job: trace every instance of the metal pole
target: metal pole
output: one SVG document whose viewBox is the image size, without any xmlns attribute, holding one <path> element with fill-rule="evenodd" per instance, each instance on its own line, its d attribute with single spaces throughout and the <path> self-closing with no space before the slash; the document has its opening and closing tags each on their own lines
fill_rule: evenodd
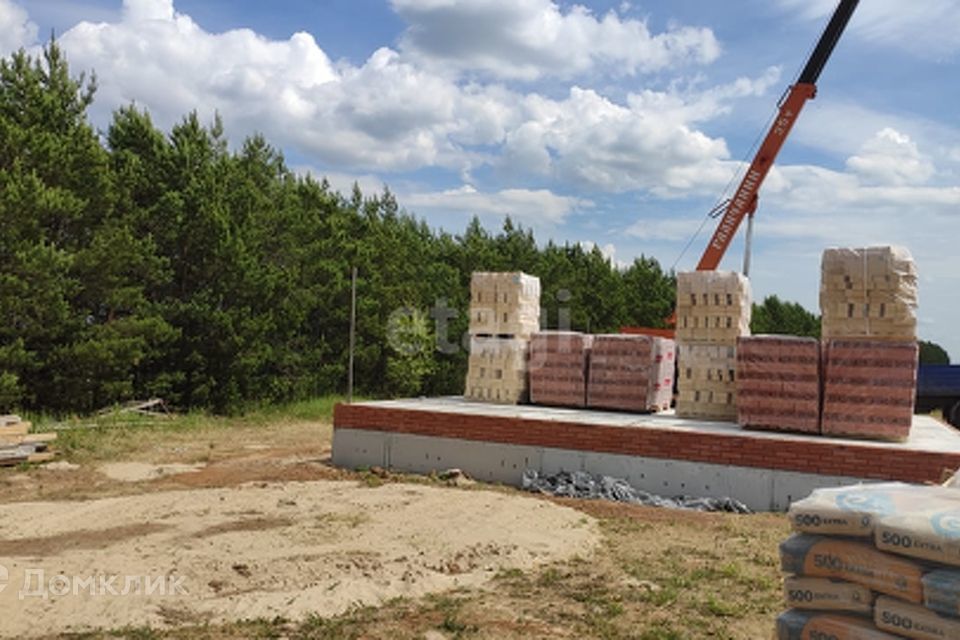
<svg viewBox="0 0 960 640">
<path fill-rule="evenodd" d="M 752 236 L 753 234 L 754 214 L 750 213 L 747 217 L 747 225 L 745 243 L 743 266 L 743 275 L 749 277 L 749 273 L 751 264 Z"/>
<path fill-rule="evenodd" d="M 357 269 L 354 265 L 352 272 L 351 303 L 350 323 L 349 346 L 348 385 L 348 403 L 352 403 L 353 398 L 354 378 L 354 357 L 355 345 L 356 323 L 356 299 L 357 277 Z"/>
</svg>

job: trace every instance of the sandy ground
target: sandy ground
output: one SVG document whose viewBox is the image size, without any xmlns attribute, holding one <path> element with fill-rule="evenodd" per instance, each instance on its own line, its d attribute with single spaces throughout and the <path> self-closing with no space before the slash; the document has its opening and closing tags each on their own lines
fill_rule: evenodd
<svg viewBox="0 0 960 640">
<path fill-rule="evenodd" d="M 0 505 L 0 564 L 7 572 L 6 586 L 0 593 L 0 632 L 11 638 L 93 629 L 148 624 L 158 626 L 278 616 L 294 619 L 310 613 L 333 615 L 359 604 L 377 604 L 398 596 L 414 597 L 459 586 L 480 586 L 503 569 L 526 568 L 578 556 L 589 557 L 601 538 L 594 518 L 559 504 L 515 494 L 393 483 L 371 488 L 355 481 L 317 480 L 276 482 L 249 481 L 233 486 L 217 486 L 208 467 L 159 467 L 142 464 L 101 467 L 99 476 L 151 484 L 153 491 L 80 500 L 23 502 Z M 46 596 L 19 597 L 28 570 L 34 577 L 28 586 L 35 591 L 40 570 L 50 591 Z M 154 593 L 121 593 L 127 576 L 147 578 Z M 166 585 L 165 593 L 159 593 L 158 580 Z"/>
</svg>

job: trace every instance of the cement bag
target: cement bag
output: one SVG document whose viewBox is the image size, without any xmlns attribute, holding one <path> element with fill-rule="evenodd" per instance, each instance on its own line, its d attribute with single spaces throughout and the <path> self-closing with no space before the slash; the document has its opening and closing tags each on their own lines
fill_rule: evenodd
<svg viewBox="0 0 960 640">
<path fill-rule="evenodd" d="M 848 582 L 819 578 L 788 576 L 784 582 L 784 595 L 787 605 L 794 608 L 852 612 L 868 614 L 872 613 L 873 595 L 869 589 L 863 586 Z"/>
<path fill-rule="evenodd" d="M 874 619 L 876 626 L 881 629 L 908 638 L 922 640 L 940 640 L 960 638 L 960 620 L 949 619 L 921 606 L 913 605 L 887 597 L 879 597 L 875 606 Z"/>
<path fill-rule="evenodd" d="M 800 532 L 826 535 L 871 536 L 878 520 L 885 517 L 914 512 L 919 509 L 953 506 L 960 508 L 960 490 L 947 488 L 914 485 L 894 482 L 815 490 L 810 496 L 791 505 L 788 514 L 794 529 Z"/>
<path fill-rule="evenodd" d="M 787 611 L 780 615 L 777 621 L 777 640 L 898 640 L 899 636 L 886 633 L 877 629 L 869 618 L 831 613 L 794 610 Z"/>
<path fill-rule="evenodd" d="M 783 572 L 802 576 L 830 578 L 856 583 L 877 592 L 894 596 L 918 604 L 923 602 L 922 568 L 918 563 L 879 551 L 871 545 L 856 541 L 803 534 L 791 536 L 780 545 L 781 564 Z"/>
<path fill-rule="evenodd" d="M 924 605 L 928 608 L 946 615 L 960 617 L 960 571 L 948 569 L 937 569 L 926 574 L 923 579 L 924 589 Z"/>
<path fill-rule="evenodd" d="M 949 506 L 942 505 L 938 508 L 929 509 L 922 505 L 908 514 L 883 518 L 876 528 L 875 541 L 878 548 L 900 554 L 955 566 L 960 566 L 960 502 Z M 945 489 L 951 492 L 960 494 L 957 489 Z"/>
</svg>

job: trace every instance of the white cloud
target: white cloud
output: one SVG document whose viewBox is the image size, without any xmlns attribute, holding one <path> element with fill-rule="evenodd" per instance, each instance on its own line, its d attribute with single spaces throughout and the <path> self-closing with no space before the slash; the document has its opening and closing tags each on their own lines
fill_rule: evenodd
<svg viewBox="0 0 960 640">
<path fill-rule="evenodd" d="M 506 189 L 494 192 L 482 192 L 470 185 L 464 185 L 459 188 L 437 192 L 405 193 L 402 198 L 405 207 L 418 213 L 460 214 L 468 216 L 493 217 L 501 220 L 507 215 L 526 224 L 536 226 L 560 224 L 571 214 L 578 210 L 591 208 L 594 204 L 587 200 L 555 194 L 548 190 Z"/>
<path fill-rule="evenodd" d="M 687 64 L 706 64 L 718 58 L 719 46 L 711 29 L 679 26 L 662 33 L 652 34 L 645 21 L 623 18 L 611 11 L 600 18 L 581 5 L 574 4 L 565 10 L 551 0 L 392 0 L 393 7 L 409 26 L 402 39 L 402 50 L 418 59 L 461 70 L 485 72 L 501 78 L 531 80 L 546 76 L 572 77 L 589 72 L 604 71 L 619 75 L 652 72 Z"/>
<path fill-rule="evenodd" d="M 960 52 L 960 0 L 925 0 L 921 2 L 905 2 L 901 0 L 871 0 L 859 4 L 851 20 L 849 29 L 852 34 L 868 41 L 894 46 L 920 56 L 937 59 L 951 57 Z M 778 0 L 779 4 L 786 9 L 797 13 L 805 19 L 821 20 L 832 13 L 837 4 L 835 0 Z"/>
<path fill-rule="evenodd" d="M 931 162 L 920 154 L 916 144 L 906 135 L 888 127 L 880 131 L 863 145 L 859 154 L 851 157 L 847 160 L 847 168 L 858 175 L 865 181 L 881 184 L 903 185 L 924 183 L 934 174 L 934 168 Z"/>
<path fill-rule="evenodd" d="M 0 55 L 5 55 L 32 44 L 36 41 L 37 33 L 37 25 L 30 20 L 27 12 L 17 3 L 12 0 L 0 0 Z"/>
</svg>

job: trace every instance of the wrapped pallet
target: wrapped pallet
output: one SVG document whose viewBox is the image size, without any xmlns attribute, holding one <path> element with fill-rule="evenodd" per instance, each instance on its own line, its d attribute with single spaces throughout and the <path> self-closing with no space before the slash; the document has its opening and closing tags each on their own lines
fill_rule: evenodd
<svg viewBox="0 0 960 640">
<path fill-rule="evenodd" d="M 749 335 L 752 304 L 749 281 L 740 273 L 715 271 L 697 271 L 677 274 L 676 334 L 679 370 L 676 412 L 681 417 L 736 421 L 735 351 L 737 338 Z"/>
<path fill-rule="evenodd" d="M 767 430 L 782 430 L 812 433 L 820 433 L 820 343 L 817 339 L 789 336 L 764 335 L 749 337 L 742 337 L 737 340 L 736 361 L 736 400 L 739 425 L 749 428 Z"/>
<path fill-rule="evenodd" d="M 526 401 L 528 396 L 527 365 L 528 341 L 523 339 L 492 337 L 472 336 L 470 340 L 470 351 L 464 397 L 469 400 L 510 404 L 515 404 Z"/>
<path fill-rule="evenodd" d="M 471 277 L 470 334 L 486 336 L 507 336 L 521 338 L 528 338 L 540 329 L 540 279 L 520 272 L 474 272 Z"/>
<path fill-rule="evenodd" d="M 733 421 L 737 420 L 736 391 L 736 347 L 732 345 L 708 344 L 681 344 L 677 346 L 679 369 L 676 413 L 678 417 Z"/>
<path fill-rule="evenodd" d="M 900 247 L 871 247 L 867 248 L 832 248 L 824 251 L 822 259 L 822 272 L 820 294 L 820 305 L 822 316 L 822 335 L 823 339 L 868 337 L 877 340 L 907 341 L 916 340 L 918 289 L 917 269 L 909 251 Z"/>
<path fill-rule="evenodd" d="M 738 337 L 750 334 L 752 298 L 748 279 L 740 273 L 717 271 L 696 271 L 679 273 L 677 279 L 676 341 L 687 344 L 700 343 L 733 344 Z"/>
<path fill-rule="evenodd" d="M 591 344 L 592 336 L 570 331 L 548 331 L 533 334 L 530 343 L 529 377 L 530 381 L 530 401 L 534 404 L 571 407 L 584 407 L 586 402 L 587 364 Z"/>
<path fill-rule="evenodd" d="M 590 360 L 587 402 L 588 407 L 639 412 L 655 412 L 669 409 L 672 402 L 676 349 L 674 341 L 666 338 L 643 335 L 612 334 L 594 336 Z"/>
<path fill-rule="evenodd" d="M 824 348 L 824 380 L 821 431 L 827 435 L 898 441 L 907 440 L 912 426 L 916 387 L 918 359 L 918 347 L 916 342 L 888 342 L 858 339 L 828 340 Z"/>
</svg>

